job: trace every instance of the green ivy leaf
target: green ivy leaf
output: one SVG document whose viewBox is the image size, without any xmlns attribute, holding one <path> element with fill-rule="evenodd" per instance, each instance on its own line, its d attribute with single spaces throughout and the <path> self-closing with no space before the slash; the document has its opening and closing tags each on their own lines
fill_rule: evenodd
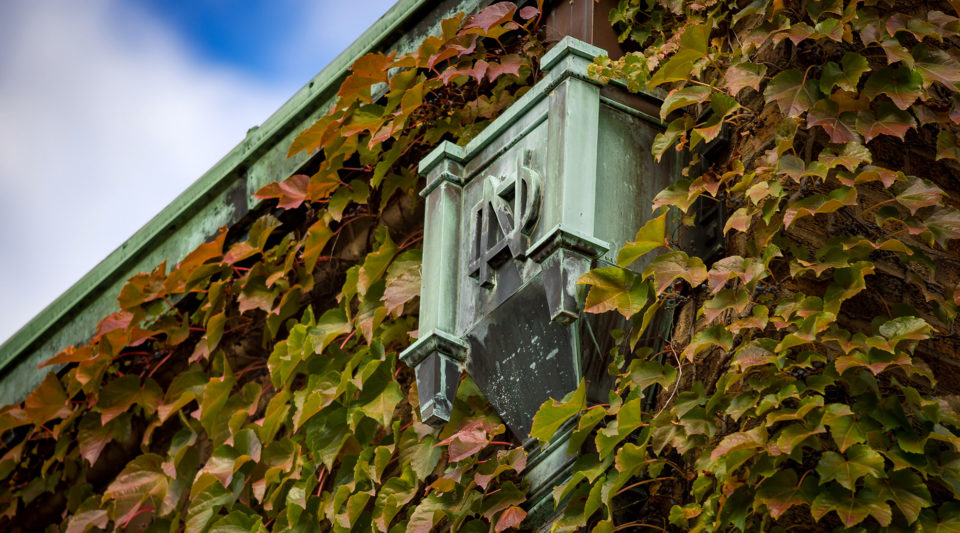
<svg viewBox="0 0 960 533">
<path fill-rule="evenodd" d="M 831 61 L 824 65 L 819 84 L 820 90 L 825 94 L 830 94 L 833 87 L 838 86 L 843 90 L 848 91 L 856 91 L 859 80 L 862 75 L 870 70 L 867 60 L 862 55 L 850 52 L 847 52 L 841 60 L 841 65 Z"/>
<path fill-rule="evenodd" d="M 104 496 L 114 502 L 114 507 L 111 513 L 111 517 L 115 523 L 123 524 L 130 520 L 148 500 L 155 502 L 157 507 L 164 497 L 168 487 L 169 481 L 161 466 L 163 459 L 155 454 L 143 454 L 130 461 L 111 483 L 104 492 Z"/>
<path fill-rule="evenodd" d="M 674 89 L 668 94 L 661 105 L 660 112 L 660 116 L 661 120 L 666 120 L 666 117 L 672 112 L 683 107 L 704 102 L 710 97 L 712 91 L 710 87 L 699 85 L 694 85 L 679 89 Z"/>
<path fill-rule="evenodd" d="M 767 434 L 766 430 L 763 426 L 759 426 L 750 430 L 732 433 L 724 437 L 716 447 L 712 451 L 709 458 L 714 461 L 729 453 L 739 450 L 744 450 L 759 449 L 764 447 L 767 439 Z"/>
<path fill-rule="evenodd" d="M 925 484 L 915 472 L 909 469 L 892 471 L 887 478 L 872 477 L 866 480 L 866 486 L 871 489 L 884 500 L 891 501 L 897 506 L 907 519 L 909 523 L 915 522 L 923 508 L 933 505 L 930 492 Z"/>
<path fill-rule="evenodd" d="M 884 67 L 874 73 L 868 78 L 862 94 L 871 100 L 882 94 L 887 95 L 900 110 L 907 110 L 921 95 L 923 79 L 918 71 L 905 66 L 895 69 L 888 67 Z"/>
<path fill-rule="evenodd" d="M 306 332 L 310 340 L 314 353 L 323 353 L 324 349 L 335 339 L 340 336 L 350 333 L 353 329 L 352 325 L 348 321 L 345 313 L 342 308 L 338 307 L 326 311 L 317 321 L 315 325 L 311 325 Z"/>
<path fill-rule="evenodd" d="M 237 510 L 229 513 L 215 522 L 208 531 L 210 533 L 266 533 L 266 529 L 262 523 L 262 518 L 256 515 L 248 514 L 242 511 Z"/>
<path fill-rule="evenodd" d="M 813 195 L 788 205 L 784 212 L 783 222 L 787 228 L 799 218 L 815 214 L 832 213 L 843 207 L 857 205 L 857 189 L 852 187 L 840 187 L 825 195 Z"/>
<path fill-rule="evenodd" d="M 725 289 L 719 291 L 714 297 L 704 302 L 701 308 L 702 312 L 708 323 L 712 323 L 721 313 L 728 309 L 732 309 L 738 313 L 743 313 L 750 302 L 749 295 L 745 289 Z"/>
<path fill-rule="evenodd" d="M 647 361 L 639 358 L 631 361 L 627 374 L 630 385 L 640 390 L 642 390 L 654 384 L 659 384 L 666 389 L 672 385 L 676 378 L 677 372 L 676 368 L 669 364 L 664 364 L 654 360 Z"/>
<path fill-rule="evenodd" d="M 386 227 L 381 225 L 376 231 L 376 239 L 380 244 L 378 249 L 374 252 L 368 253 L 358 273 L 357 291 L 360 295 L 364 295 L 371 286 L 382 278 L 386 271 L 388 266 L 397 252 L 397 247 L 393 242 Z"/>
<path fill-rule="evenodd" d="M 942 159 L 952 159 L 956 161 L 960 161 L 960 144 L 958 144 L 957 135 L 952 131 L 947 129 L 943 129 L 938 132 L 936 147 L 937 151 L 936 160 L 938 161 Z"/>
<path fill-rule="evenodd" d="M 767 103 L 775 102 L 785 117 L 798 117 L 808 110 L 818 98 L 819 94 L 816 81 L 805 79 L 803 74 L 798 69 L 791 69 L 779 73 L 771 79 L 763 93 Z"/>
<path fill-rule="evenodd" d="M 688 116 L 683 116 L 670 122 L 665 131 L 657 134 L 652 145 L 651 153 L 655 156 L 656 160 L 659 162 L 666 151 L 678 141 L 693 125 L 693 119 Z M 654 208 L 658 207 L 654 202 Z"/>
<path fill-rule="evenodd" d="M 551 398 L 543 403 L 535 415 L 530 432 L 531 437 L 538 439 L 542 443 L 550 441 L 558 429 L 568 420 L 582 411 L 586 406 L 586 380 L 581 380 L 578 388 L 565 396 L 563 400 L 559 402 Z"/>
<path fill-rule="evenodd" d="M 761 83 L 767 71 L 767 66 L 763 64 L 752 63 L 747 61 L 743 61 L 730 65 L 724 75 L 725 86 L 732 95 L 736 96 L 744 87 L 750 87 L 758 92 Z"/>
<path fill-rule="evenodd" d="M 647 88 L 650 89 L 666 83 L 689 80 L 694 73 L 698 61 L 704 57 L 706 53 L 690 48 L 681 48 L 656 71 L 647 82 Z"/>
<path fill-rule="evenodd" d="M 724 325 L 716 325 L 697 332 L 683 351 L 683 356 L 692 361 L 697 354 L 704 349 L 711 346 L 718 346 L 725 351 L 732 351 L 733 343 L 733 335 Z"/>
<path fill-rule="evenodd" d="M 650 251 L 665 245 L 666 227 L 666 219 L 667 213 L 665 212 L 659 216 L 649 220 L 644 225 L 637 233 L 635 241 L 629 242 L 619 251 L 617 259 L 617 264 L 622 267 L 626 268 L 636 260 Z"/>
<path fill-rule="evenodd" d="M 829 427 L 830 432 L 833 439 L 842 454 L 853 445 L 866 442 L 866 437 L 849 406 L 842 404 L 828 404 L 825 409 L 825 415 L 822 422 Z"/>
<path fill-rule="evenodd" d="M 590 271 L 580 277 L 577 283 L 590 286 L 586 299 L 584 311 L 591 313 L 601 313 L 614 310 L 628 318 L 641 311 L 648 301 L 649 286 L 638 276 L 630 270 L 617 267 L 601 267 Z"/>
<path fill-rule="evenodd" d="M 835 480 L 848 490 L 855 490 L 857 480 L 865 476 L 870 476 L 874 478 L 882 478 L 886 476 L 884 469 L 884 462 L 880 454 L 865 444 L 859 444 L 850 447 L 845 453 L 846 458 L 837 453 L 830 451 L 824 453 L 821 458 L 816 469 L 820 476 L 820 485 Z"/>
<path fill-rule="evenodd" d="M 815 519 L 819 520 L 829 512 L 835 511 L 845 527 L 850 528 L 860 523 L 869 516 L 874 518 L 882 527 L 890 524 L 892 517 L 892 512 L 888 504 L 884 501 L 872 490 L 865 488 L 855 493 L 842 488 L 837 484 L 831 483 L 818 494 L 811 505 L 811 513 Z"/>
<path fill-rule="evenodd" d="M 944 191 L 930 181 L 910 176 L 907 187 L 901 193 L 896 196 L 897 201 L 909 210 L 912 216 L 920 208 L 938 205 L 945 194 Z"/>
</svg>

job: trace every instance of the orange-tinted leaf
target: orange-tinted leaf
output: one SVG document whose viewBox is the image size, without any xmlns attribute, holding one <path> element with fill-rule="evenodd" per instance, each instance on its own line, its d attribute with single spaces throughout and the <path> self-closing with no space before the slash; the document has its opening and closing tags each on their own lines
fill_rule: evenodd
<svg viewBox="0 0 960 533">
<path fill-rule="evenodd" d="M 165 295 L 165 261 L 148 273 L 140 273 L 130 278 L 121 290 L 120 294 L 117 299 L 121 309 L 130 309 L 159 298 Z"/>
<path fill-rule="evenodd" d="M 370 87 L 375 84 L 387 82 L 387 72 L 393 61 L 395 53 L 391 52 L 388 56 L 381 53 L 369 53 L 357 59 L 351 67 L 351 72 L 342 84 L 338 92 L 338 96 L 341 100 L 340 106 L 345 107 L 357 99 L 369 101 L 370 97 Z"/>
<path fill-rule="evenodd" d="M 53 357 L 38 366 L 39 369 L 50 365 L 72 363 L 85 361 L 91 358 L 94 354 L 93 347 L 86 345 L 78 348 L 73 346 L 69 346 Z"/>
<path fill-rule="evenodd" d="M 693 256 L 688 256 L 685 252 L 677 251 L 662 254 L 656 257 L 644 271 L 643 278 L 653 277 L 656 294 L 662 294 L 677 278 L 686 280 L 691 287 L 695 287 L 706 281 L 707 277 L 706 267 L 700 258 Z"/>
<path fill-rule="evenodd" d="M 311 152 L 324 145 L 331 139 L 336 132 L 339 124 L 330 114 L 322 117 L 309 127 L 298 134 L 293 141 L 288 151 L 288 157 L 303 151 Z"/>
<path fill-rule="evenodd" d="M 162 392 L 159 386 L 153 379 L 149 378 L 142 385 L 139 376 L 129 374 L 110 381 L 101 389 L 98 405 L 101 412 L 101 423 L 106 424 L 115 418 L 126 412 L 135 404 L 142 406 L 147 414 L 152 414 L 160 404 Z"/>
<path fill-rule="evenodd" d="M 516 506 L 512 506 L 503 511 L 496 523 L 495 527 L 495 531 L 499 533 L 510 528 L 518 527 L 525 518 L 527 513 L 521 508 Z"/>
<path fill-rule="evenodd" d="M 303 260 L 307 271 L 312 271 L 329 239 L 333 236 L 333 232 L 329 226 L 329 221 L 324 217 L 311 225 L 304 240 Z"/>
<path fill-rule="evenodd" d="M 732 433 L 724 437 L 711 453 L 711 460 L 715 460 L 731 452 L 738 450 L 762 448 L 766 442 L 766 430 L 762 425 L 748 431 Z"/>
<path fill-rule="evenodd" d="M 448 67 L 441 75 L 441 79 L 444 84 L 449 84 L 452 79 L 461 76 L 467 76 L 478 82 L 482 81 L 486 76 L 489 65 L 486 60 L 476 60 L 472 65 L 461 67 L 459 69 L 460 65 Z"/>
<path fill-rule="evenodd" d="M 341 181 L 336 169 L 325 168 L 311 176 L 307 189 L 307 198 L 311 201 L 319 201 L 327 198 L 333 193 L 341 187 Z M 342 156 L 338 156 L 336 160 L 342 164 Z"/>
<path fill-rule="evenodd" d="M 41 425 L 52 419 L 61 418 L 69 415 L 71 411 L 67 396 L 59 380 L 54 373 L 49 372 L 39 386 L 26 397 L 24 405 L 24 410 L 32 423 L 36 425 Z"/>
<path fill-rule="evenodd" d="M 278 208 L 285 209 L 296 209 L 305 200 L 307 191 L 307 185 L 310 179 L 309 177 L 303 174 L 297 174 L 281 182 L 275 182 L 266 185 L 254 194 L 255 198 L 263 200 L 270 199 L 278 199 Z"/>
</svg>

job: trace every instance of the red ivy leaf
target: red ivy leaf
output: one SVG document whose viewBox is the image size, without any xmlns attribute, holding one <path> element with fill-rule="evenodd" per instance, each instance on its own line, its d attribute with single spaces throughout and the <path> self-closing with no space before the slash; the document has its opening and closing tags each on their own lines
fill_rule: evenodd
<svg viewBox="0 0 960 533">
<path fill-rule="evenodd" d="M 860 138 L 855 129 L 856 115 L 852 112 L 840 113 L 836 103 L 828 99 L 820 99 L 807 114 L 808 127 L 819 126 L 830 136 L 830 141 L 834 143 L 859 142 Z"/>
<path fill-rule="evenodd" d="M 278 201 L 278 207 L 285 209 L 294 209 L 300 206 L 306 198 L 307 192 L 307 188 L 310 178 L 304 174 L 297 174 L 281 182 L 276 182 L 268 184 L 255 193 L 254 197 L 263 200 L 276 198 Z"/>
<path fill-rule="evenodd" d="M 535 17 L 540 14 L 540 10 L 535 7 L 531 6 L 527 6 L 520 9 L 519 14 L 520 18 L 524 20 L 529 20 Z"/>
<path fill-rule="evenodd" d="M 477 28 L 483 30 L 484 33 L 488 32 L 494 26 L 511 20 L 516 10 L 516 5 L 510 2 L 499 2 L 488 7 L 476 14 L 466 18 L 461 30 L 467 30 Z"/>
<path fill-rule="evenodd" d="M 444 84 L 445 85 L 449 84 L 452 79 L 458 76 L 468 76 L 479 82 L 483 80 L 487 73 L 487 70 L 490 65 L 486 61 L 481 59 L 476 61 L 471 67 L 465 68 L 457 68 L 452 66 L 446 69 L 441 75 L 441 79 Z"/>
<path fill-rule="evenodd" d="M 487 77 L 491 83 L 502 75 L 508 74 L 518 76 L 520 75 L 520 68 L 526 65 L 525 59 L 515 54 L 510 54 L 500 59 L 499 62 L 489 64 L 487 70 Z"/>
</svg>

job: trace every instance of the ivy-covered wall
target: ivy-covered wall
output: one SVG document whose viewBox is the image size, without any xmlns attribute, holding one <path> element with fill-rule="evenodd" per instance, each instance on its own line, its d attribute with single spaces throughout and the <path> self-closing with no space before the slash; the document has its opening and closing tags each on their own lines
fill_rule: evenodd
<svg viewBox="0 0 960 533">
<path fill-rule="evenodd" d="M 960 414 L 956 309 L 960 302 L 960 152 L 956 140 L 960 116 L 960 4 L 871 0 L 622 0 L 610 17 L 628 55 L 595 60 L 596 80 L 660 94 L 666 131 L 650 147 L 658 158 L 673 150 L 690 151 L 690 167 L 652 202 L 656 215 L 618 255 L 618 266 L 598 267 L 581 278 L 587 313 L 620 313 L 629 323 L 608 358 L 616 383 L 604 404 L 587 401 L 587 382 L 567 397 L 543 404 L 531 435 L 547 443 L 564 424 L 575 426 L 566 445 L 578 457 L 569 478 L 553 491 L 558 514 L 553 530 L 960 531 Z M 442 138 L 464 143 L 537 79 L 543 17 L 538 9 L 499 2 L 470 17 L 455 16 L 408 55 L 374 53 L 358 60 L 339 89 L 337 104 L 293 140 L 291 151 L 321 154 L 303 161 L 300 174 L 257 191 L 270 208 L 225 231 L 172 267 L 137 275 L 120 291 L 120 311 L 101 321 L 91 342 L 57 354 L 66 373 L 50 375 L 23 403 L 0 410 L 6 448 L 0 462 L 1 526 L 10 531 L 148 528 L 152 531 L 367 530 L 501 530 L 524 525 L 526 453 L 505 438 L 503 427 L 470 380 L 463 379 L 451 421 L 438 431 L 418 422 L 412 374 L 395 356 L 415 335 L 421 211 L 414 164 Z M 725 253 L 709 261 L 689 255 L 670 221 L 697 232 L 697 202 L 723 206 Z M 657 342 L 646 345 L 648 325 L 671 309 L 673 324 Z M 697 148 L 719 139 L 727 147 L 702 161 Z M 655 255 L 640 274 L 626 267 Z"/>
</svg>

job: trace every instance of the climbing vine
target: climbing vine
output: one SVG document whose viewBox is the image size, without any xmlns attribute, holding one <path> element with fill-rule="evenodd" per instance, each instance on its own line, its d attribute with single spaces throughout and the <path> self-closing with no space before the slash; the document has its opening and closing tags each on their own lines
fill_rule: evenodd
<svg viewBox="0 0 960 533">
<path fill-rule="evenodd" d="M 619 59 L 598 58 L 590 71 L 594 79 L 661 96 L 664 128 L 651 149 L 657 158 L 680 151 L 688 162 L 681 179 L 656 196 L 653 216 L 610 264 L 583 276 L 587 313 L 617 312 L 630 321 L 609 360 L 617 385 L 603 404 L 588 403 L 586 382 L 565 398 L 542 405 L 531 434 L 546 443 L 566 424 L 574 425 L 566 447 L 577 456 L 570 477 L 552 491 L 558 513 L 554 530 L 813 530 L 872 529 L 960 531 L 960 381 L 956 366 L 960 220 L 960 101 L 959 4 L 870 0 L 622 0 L 609 16 L 628 53 Z M 131 279 L 118 296 L 120 310 L 103 319 L 89 343 L 66 349 L 46 363 L 55 369 L 22 404 L 0 408 L 0 527 L 6 530 L 278 531 L 282 530 L 503 531 L 524 521 L 526 453 L 506 438 L 503 426 L 468 377 L 461 384 L 451 421 L 437 430 L 418 422 L 414 375 L 396 356 L 415 336 L 422 229 L 416 163 L 442 139 L 466 143 L 539 78 L 541 12 L 504 2 L 447 20 L 412 53 L 370 53 L 353 64 L 330 111 L 294 139 L 289 152 L 314 154 L 303 173 L 259 190 L 262 207 L 251 223 L 224 230 L 168 270 L 165 264 Z M 710 201 L 724 207 L 725 254 L 703 259 L 680 244 L 680 231 L 698 231 L 697 206 Z M 672 323 L 651 345 L 651 324 Z"/>
<path fill-rule="evenodd" d="M 450 423 L 436 429 L 419 422 L 414 375 L 396 356 L 415 337 L 422 234 L 416 163 L 442 139 L 465 143 L 525 91 L 539 74 L 536 58 L 542 55 L 540 9 L 499 2 L 469 17 L 462 14 L 442 22 L 440 34 L 427 38 L 412 53 L 369 53 L 354 62 L 329 112 L 295 138 L 289 152 L 315 154 L 304 173 L 264 187 L 255 195 L 264 202 L 252 223 L 224 230 L 169 269 L 164 264 L 130 279 L 118 296 L 120 311 L 103 318 L 89 343 L 65 349 L 44 364 L 54 369 L 23 403 L 0 409 L 0 430 L 4 445 L 0 462 L 0 530 L 9 531 L 55 530 L 76 533 L 98 530 L 200 531 L 428 531 L 433 527 L 472 531 L 502 531 L 524 520 L 525 486 L 518 474 L 526 465 L 526 453 L 502 436 L 505 428 L 469 379 L 462 381 Z"/>
<path fill-rule="evenodd" d="M 813 530 L 960 531 L 960 409 L 956 362 L 960 264 L 960 152 L 956 141 L 960 115 L 960 3 L 868 0 L 745 1 L 621 0 L 610 18 L 629 52 L 620 59 L 598 58 L 590 71 L 595 79 L 661 95 L 665 128 L 651 148 L 658 159 L 675 150 L 689 154 L 682 179 L 656 196 L 653 217 L 619 253 L 618 265 L 597 268 L 584 276 L 587 312 L 618 312 L 632 321 L 610 361 L 618 382 L 607 404 L 589 405 L 583 385 L 564 399 L 545 402 L 536 418 L 532 435 L 545 442 L 569 419 L 576 423 L 568 448 L 579 455 L 571 478 L 553 492 L 561 516 L 553 530 Z M 724 207 L 726 254 L 707 264 L 677 243 L 678 227 L 700 225 L 692 205 L 714 201 Z M 671 331 L 651 347 L 637 342 L 655 316 L 672 311 Z"/>
</svg>

